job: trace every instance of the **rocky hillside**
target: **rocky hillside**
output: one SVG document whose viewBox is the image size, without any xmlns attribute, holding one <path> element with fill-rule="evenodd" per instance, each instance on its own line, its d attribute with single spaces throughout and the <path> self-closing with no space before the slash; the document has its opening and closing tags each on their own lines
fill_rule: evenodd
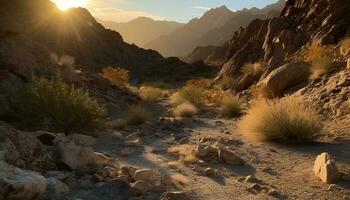
<svg viewBox="0 0 350 200">
<path fill-rule="evenodd" d="M 125 41 L 130 44 L 134 43 L 138 46 L 143 47 L 147 43 L 163 35 L 166 35 L 183 26 L 183 24 L 177 22 L 169 21 L 157 21 L 147 17 L 139 17 L 128 22 L 122 23 L 118 23 L 118 22 L 98 20 L 104 27 L 114 30 L 120 33 Z M 139 30 L 142 30 L 142 34 L 140 34 Z"/>
<path fill-rule="evenodd" d="M 175 70 L 179 72 L 183 72 L 196 69 L 181 62 L 177 59 L 164 59 L 158 52 L 151 50 L 145 50 L 136 46 L 125 43 L 120 34 L 114 31 L 106 29 L 94 19 L 88 11 L 82 8 L 72 9 L 65 12 L 60 11 L 48 0 L 37 0 L 29 2 L 22 0 L 16 0 L 10 3 L 2 1 L 0 10 L 1 14 L 0 32 L 1 38 L 1 63 L 2 68 L 7 67 L 13 68 L 18 67 L 22 69 L 27 67 L 52 66 L 53 62 L 50 56 L 54 54 L 58 56 L 67 55 L 73 57 L 77 68 L 93 72 L 100 72 L 103 67 L 110 66 L 115 66 L 125 68 L 129 70 L 133 78 L 141 79 L 150 78 L 155 75 L 160 74 L 166 75 L 171 70 Z M 182 73 L 179 77 L 183 77 Z"/>
<path fill-rule="evenodd" d="M 262 79 L 275 69 L 299 56 L 300 50 L 308 44 L 315 42 L 322 45 L 332 44 L 336 45 L 350 34 L 349 23 L 350 16 L 349 12 L 350 8 L 350 3 L 344 0 L 326 1 L 298 0 L 289 0 L 282 12 L 280 17 L 264 20 L 257 19 L 250 23 L 247 27 L 235 32 L 233 38 L 228 42 L 222 46 L 216 47 L 208 47 L 198 48 L 188 56 L 188 60 L 193 61 L 203 60 L 207 63 L 218 65 L 223 65 L 218 77 L 231 76 L 238 77 L 238 80 L 246 83 L 242 89 L 246 88 L 250 86 L 254 78 L 248 81 L 247 76 L 242 77 L 241 67 L 247 63 L 253 63 L 259 61 L 267 63 L 263 70 L 264 70 L 263 76 L 258 78 Z"/>
<path fill-rule="evenodd" d="M 183 27 L 176 30 L 168 35 L 164 35 L 152 41 L 145 45 L 145 48 L 154 49 L 156 50 L 165 56 L 185 56 L 198 46 L 219 45 L 223 44 L 232 38 L 233 32 L 242 26 L 244 27 L 249 24 L 252 20 L 257 18 L 262 19 L 278 16 L 284 5 L 285 1 L 282 0 L 265 8 L 260 9 L 256 8 L 239 10 L 240 11 L 232 11 L 224 6 L 207 11 L 202 17 L 193 19 Z"/>
</svg>

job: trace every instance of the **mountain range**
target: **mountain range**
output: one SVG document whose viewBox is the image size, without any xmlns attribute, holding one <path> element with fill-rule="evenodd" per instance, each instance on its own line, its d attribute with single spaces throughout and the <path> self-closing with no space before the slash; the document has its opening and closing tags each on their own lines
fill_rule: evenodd
<svg viewBox="0 0 350 200">
<path fill-rule="evenodd" d="M 120 23 L 115 22 L 111 21 L 106 21 L 99 19 L 96 20 L 105 27 L 119 32 L 122 36 L 125 41 L 132 44 L 133 43 L 141 47 L 150 41 L 154 40 L 162 35 L 168 34 L 172 32 L 176 29 L 181 27 L 185 24 L 171 21 L 157 21 L 147 17 L 139 17 L 128 22 Z M 142 34 L 139 32 L 142 31 Z"/>
</svg>

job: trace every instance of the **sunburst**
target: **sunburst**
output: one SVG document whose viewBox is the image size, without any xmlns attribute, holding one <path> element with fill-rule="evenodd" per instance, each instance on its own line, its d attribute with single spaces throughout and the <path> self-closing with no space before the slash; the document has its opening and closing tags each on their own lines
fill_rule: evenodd
<svg viewBox="0 0 350 200">
<path fill-rule="evenodd" d="M 78 7 L 82 7 L 86 5 L 86 1 L 88 0 L 52 0 L 52 2 L 54 2 L 60 10 L 65 11 L 71 8 Z"/>
</svg>

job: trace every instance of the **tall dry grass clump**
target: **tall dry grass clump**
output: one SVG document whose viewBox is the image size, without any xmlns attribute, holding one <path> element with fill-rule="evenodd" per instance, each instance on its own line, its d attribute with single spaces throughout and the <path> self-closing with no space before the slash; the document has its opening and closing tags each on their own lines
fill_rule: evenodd
<svg viewBox="0 0 350 200">
<path fill-rule="evenodd" d="M 164 98 L 164 92 L 163 90 L 159 88 L 149 87 L 141 87 L 140 90 L 140 97 L 145 101 L 154 102 L 160 100 L 163 96 Z"/>
<path fill-rule="evenodd" d="M 224 77 L 218 81 L 217 86 L 218 87 L 221 89 L 226 90 L 232 88 L 234 85 L 235 81 L 233 77 L 226 76 Z"/>
<path fill-rule="evenodd" d="M 177 106 L 176 107 L 173 112 L 174 112 L 174 115 L 178 117 L 182 117 L 189 118 L 194 116 L 198 113 L 198 109 L 193 105 L 189 103 L 184 103 L 182 104 L 181 104 Z"/>
<path fill-rule="evenodd" d="M 90 131 L 99 127 L 103 122 L 105 114 L 105 108 L 98 104 L 96 100 L 89 96 L 88 92 L 82 89 L 78 89 L 64 82 L 59 75 L 58 75 L 51 80 L 44 78 L 35 78 L 32 84 L 20 90 L 19 99 L 20 97 L 18 108 L 18 117 L 23 119 L 25 123 L 32 125 L 30 126 L 48 127 L 49 130 L 62 131 L 69 135 L 73 131 Z"/>
<path fill-rule="evenodd" d="M 239 116 L 242 112 L 242 101 L 239 97 L 235 95 L 230 94 L 225 96 L 224 96 L 222 100 L 221 101 L 221 106 L 222 114 L 227 117 L 235 117 Z"/>
<path fill-rule="evenodd" d="M 183 103 L 190 103 L 196 106 L 199 106 L 203 104 L 205 100 L 206 96 L 206 94 L 205 89 L 199 87 L 191 86 L 186 86 L 182 88 L 177 92 L 173 95 L 172 94 L 171 100 L 172 104 L 179 105 Z"/>
<path fill-rule="evenodd" d="M 245 74 L 260 75 L 263 73 L 263 70 L 266 64 L 267 63 L 261 62 L 256 62 L 254 63 L 247 63 L 241 68 L 241 72 Z"/>
<path fill-rule="evenodd" d="M 129 107 L 125 118 L 127 123 L 127 124 L 132 125 L 140 125 L 150 120 L 151 118 L 151 114 L 141 106 L 139 105 L 133 105 L 129 106 Z"/>
<path fill-rule="evenodd" d="M 103 77 L 109 80 L 115 85 L 118 87 L 125 87 L 129 82 L 129 71 L 125 69 L 119 68 L 107 67 L 102 70 Z"/>
<path fill-rule="evenodd" d="M 309 62 L 311 65 L 311 74 L 310 79 L 316 79 L 323 75 L 327 74 L 330 71 L 334 57 L 334 52 L 331 46 L 327 45 L 322 46 L 316 43 L 313 43 L 306 47 L 306 48 L 303 55 L 305 61 Z"/>
<path fill-rule="evenodd" d="M 255 103 L 248 111 L 247 115 L 243 117 L 239 125 L 241 133 L 248 138 L 261 141 L 278 141 L 286 143 L 298 143 L 311 141 L 316 134 L 319 134 L 322 129 L 322 123 L 314 108 L 305 104 L 300 98 L 292 97 L 286 97 L 285 99 L 268 101 L 264 100 L 261 100 Z"/>
<path fill-rule="evenodd" d="M 211 79 L 192 79 L 194 80 L 190 80 L 186 82 L 186 85 L 191 87 L 202 88 L 207 89 L 211 88 L 212 84 L 213 84 L 213 80 Z"/>
<path fill-rule="evenodd" d="M 171 146 L 168 150 L 169 153 L 174 154 L 178 156 L 180 161 L 185 164 L 192 164 L 197 162 L 198 160 L 197 156 L 196 155 L 195 146 L 187 144 L 182 144 L 184 145 L 179 145 L 172 147 Z"/>
</svg>

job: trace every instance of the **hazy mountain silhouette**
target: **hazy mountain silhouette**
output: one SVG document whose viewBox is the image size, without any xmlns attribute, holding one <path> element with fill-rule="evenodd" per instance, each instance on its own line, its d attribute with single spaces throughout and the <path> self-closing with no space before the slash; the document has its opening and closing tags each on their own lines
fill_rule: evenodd
<svg viewBox="0 0 350 200">
<path fill-rule="evenodd" d="M 176 29 L 185 25 L 180 23 L 171 21 L 157 21 L 147 17 L 139 17 L 128 22 L 122 23 L 111 21 L 105 21 L 98 19 L 98 22 L 107 28 L 114 30 L 120 33 L 125 41 L 129 43 L 134 43 L 137 45 L 142 47 L 144 44 L 149 42 L 157 38 L 162 35 L 170 33 Z M 142 34 L 139 32 L 142 31 Z"/>
<path fill-rule="evenodd" d="M 181 28 L 179 28 L 167 35 L 163 35 L 147 44 L 143 47 L 156 50 L 165 56 L 177 56 L 181 57 L 189 53 L 198 46 L 221 45 L 223 44 L 232 38 L 234 31 L 238 30 L 239 27 L 244 27 L 250 23 L 253 20 L 257 18 L 262 19 L 278 16 L 282 10 L 285 4 L 285 0 L 281 0 L 276 3 L 269 5 L 261 9 L 256 8 L 239 10 L 240 11 L 232 11 L 225 6 L 211 9 L 205 13 L 202 17 L 193 19 Z"/>
</svg>

